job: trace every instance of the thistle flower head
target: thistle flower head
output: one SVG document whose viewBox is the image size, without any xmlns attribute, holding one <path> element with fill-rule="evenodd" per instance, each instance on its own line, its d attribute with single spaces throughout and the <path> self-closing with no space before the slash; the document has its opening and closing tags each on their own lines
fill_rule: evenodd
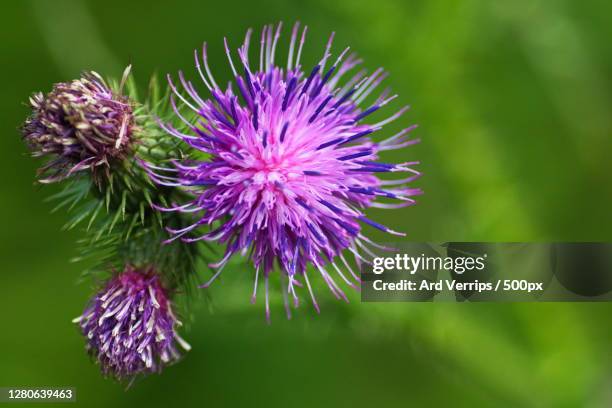
<svg viewBox="0 0 612 408">
<path fill-rule="evenodd" d="M 128 265 L 123 272 L 109 281 L 104 289 L 94 297 L 81 316 L 75 319 L 87 340 L 87 350 L 99 363 L 104 374 L 120 379 L 128 379 L 142 373 L 159 372 L 165 366 L 179 359 L 178 343 L 187 351 L 191 347 L 177 334 L 176 329 L 180 324 L 172 311 L 168 295 L 162 286 L 157 275 L 152 268 L 141 270 Z"/>
<path fill-rule="evenodd" d="M 298 43 L 299 25 L 293 27 L 286 67 L 275 64 L 275 54 L 281 30 L 281 24 L 263 28 L 258 64 L 254 65 L 249 61 L 250 29 L 238 53 L 238 63 L 234 62 L 226 39 L 225 48 L 235 82 L 223 90 L 218 86 L 209 67 L 205 43 L 201 55 L 196 51 L 195 60 L 201 79 L 211 95 L 207 98 L 201 96 L 180 71 L 179 77 L 183 90 L 179 91 L 169 75 L 169 81 L 174 94 L 171 100 L 177 116 L 183 120 L 191 131 L 181 132 L 168 124 L 159 124 L 169 133 L 179 138 L 192 147 L 209 155 L 210 159 L 178 162 L 171 169 L 149 165 L 150 175 L 158 184 L 189 187 L 194 195 L 193 201 L 159 210 L 198 213 L 198 220 L 190 227 L 170 232 L 185 241 L 216 240 L 227 244 L 226 254 L 219 263 L 211 265 L 219 270 L 205 286 L 214 280 L 234 253 L 248 253 L 256 268 L 256 283 L 261 271 L 265 279 L 266 309 L 268 313 L 267 279 L 277 263 L 285 277 L 286 291 L 295 297 L 295 285 L 305 283 L 318 310 L 308 277 L 307 267 L 311 265 L 317 270 L 336 297 L 347 299 L 333 277 L 356 287 L 341 271 L 348 269 L 357 280 L 342 252 L 348 248 L 359 262 L 368 260 L 372 242 L 361 233 L 362 223 L 396 235 L 402 234 L 366 218 L 363 210 L 368 207 L 399 208 L 414 204 L 413 196 L 421 190 L 405 186 L 420 175 L 412 167 L 417 161 L 394 164 L 377 162 L 380 151 L 402 148 L 418 141 L 407 138 L 412 126 L 381 142 L 375 142 L 371 137 L 406 111 L 406 107 L 379 121 L 368 123 L 370 116 L 397 97 L 385 91 L 377 97 L 370 97 L 386 75 L 380 68 L 368 76 L 360 71 L 344 82 L 345 75 L 362 62 L 354 55 L 348 55 L 348 47 L 336 57 L 331 56 L 332 35 L 319 62 L 311 70 L 303 71 L 301 58 L 306 32 L 304 27 Z M 213 225 L 215 229 L 197 238 L 184 237 L 200 225 Z M 194 123 L 187 121 L 176 104 L 176 98 L 199 119 Z M 407 178 L 381 180 L 377 174 L 409 173 Z M 396 203 L 378 202 L 382 198 Z"/>
<path fill-rule="evenodd" d="M 103 167 L 108 171 L 108 167 L 113 161 L 123 158 L 129 147 L 135 123 L 132 107 L 128 99 L 113 91 L 96 72 L 88 72 L 78 79 L 68 82 L 55 84 L 51 92 L 45 95 L 39 92 L 33 95 L 30 99 L 32 114 L 26 121 L 22 128 L 23 137 L 35 157 L 42 156 L 50 159 L 39 171 L 41 177 L 40 182 L 47 183 L 58 181 L 77 171 L 89 169 L 96 172 Z M 129 72 L 129 66 L 124 75 L 124 81 Z"/>
</svg>

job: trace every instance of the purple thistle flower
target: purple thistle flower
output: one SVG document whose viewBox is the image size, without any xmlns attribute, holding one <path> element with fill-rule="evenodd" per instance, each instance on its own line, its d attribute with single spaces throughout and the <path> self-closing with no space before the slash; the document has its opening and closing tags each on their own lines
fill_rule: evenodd
<svg viewBox="0 0 612 408">
<path fill-rule="evenodd" d="M 78 171 L 89 169 L 93 171 L 103 168 L 107 171 L 112 161 L 123 158 L 128 150 L 135 125 L 133 111 L 128 98 L 112 91 L 101 77 L 96 72 L 87 72 L 79 79 L 68 82 L 55 84 L 51 92 L 46 95 L 39 92 L 30 97 L 30 102 L 33 112 L 22 127 L 23 137 L 35 157 L 45 156 L 51 159 L 38 171 L 42 176 L 40 182 L 49 183 L 61 180 Z M 129 72 L 129 66 L 124 73 L 124 82 Z"/>
<path fill-rule="evenodd" d="M 354 55 L 347 55 L 348 47 L 335 60 L 331 60 L 332 33 L 321 60 L 308 72 L 303 71 L 300 59 L 307 29 L 303 29 L 296 52 L 299 24 L 293 27 L 286 69 L 275 64 L 275 53 L 281 29 L 280 25 L 263 27 L 258 67 L 251 65 L 248 58 L 251 29 L 238 51 L 239 64 L 234 64 L 226 39 L 225 49 L 234 78 L 237 92 L 229 85 L 224 92 L 217 84 L 209 67 L 205 43 L 200 57 L 195 51 L 195 61 L 201 78 L 211 95 L 209 99 L 202 98 L 180 71 L 179 76 L 184 92 L 179 92 L 169 75 L 174 111 L 191 131 L 185 134 L 169 124 L 159 123 L 163 128 L 192 147 L 209 155 L 209 160 L 177 162 L 172 169 L 148 165 L 150 176 L 160 185 L 185 186 L 192 190 L 195 199 L 188 203 L 158 210 L 198 213 L 199 220 L 187 228 L 169 231 L 184 241 L 217 240 L 227 244 L 225 257 L 212 267 L 219 268 L 206 286 L 218 276 L 233 254 L 249 252 L 256 268 L 254 300 L 260 271 L 265 279 L 266 313 L 269 319 L 268 278 L 276 262 L 283 273 L 285 307 L 290 318 L 287 292 L 297 301 L 295 286 L 305 282 L 317 312 L 319 309 L 308 278 L 307 265 L 314 265 L 336 298 L 347 299 L 332 275 L 336 274 L 350 286 L 358 288 L 341 270 L 347 270 L 359 281 L 343 254 L 344 249 L 351 250 L 357 263 L 369 261 L 372 246 L 379 247 L 361 233 L 361 222 L 394 235 L 405 235 L 366 218 L 363 210 L 368 207 L 399 208 L 412 205 L 420 190 L 405 185 L 421 175 L 411 167 L 419 162 L 392 164 L 377 162 L 379 152 L 401 148 L 419 142 L 406 136 L 417 126 L 409 127 L 381 142 L 375 142 L 369 137 L 406 112 L 407 106 L 383 120 L 368 124 L 365 119 L 397 97 L 385 91 L 368 105 L 362 105 L 387 75 L 380 68 L 368 76 L 360 71 L 347 81 L 341 82 L 345 74 L 362 62 Z M 186 120 L 177 107 L 175 97 L 198 116 L 195 124 Z M 219 225 L 210 232 L 196 238 L 184 237 L 200 225 Z M 407 177 L 383 180 L 376 176 L 380 174 L 408 173 Z M 395 203 L 377 202 L 388 198 Z"/>
<path fill-rule="evenodd" d="M 110 280 L 104 289 L 96 295 L 80 317 L 73 320 L 80 325 L 83 334 L 87 340 L 87 350 L 99 363 L 104 374 L 113 376 L 119 379 L 129 379 L 141 373 L 160 372 L 163 367 L 178 360 L 180 356 L 175 343 L 180 344 L 187 352 L 191 347 L 176 333 L 176 327 L 182 325 L 173 314 L 168 296 L 153 269 L 138 270 L 128 265 L 122 273 Z"/>
</svg>

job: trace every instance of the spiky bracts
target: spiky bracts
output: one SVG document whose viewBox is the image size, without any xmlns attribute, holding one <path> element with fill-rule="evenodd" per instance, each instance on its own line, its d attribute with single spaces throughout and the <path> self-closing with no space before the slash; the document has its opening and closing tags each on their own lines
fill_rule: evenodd
<svg viewBox="0 0 612 408">
<path fill-rule="evenodd" d="M 126 96 L 121 95 L 121 88 L 116 92 L 110 89 L 102 77 L 94 72 L 87 72 L 79 79 L 55 84 L 51 92 L 45 95 L 40 92 L 34 94 L 30 99 L 32 114 L 26 121 L 22 129 L 23 136 L 34 156 L 48 158 L 47 162 L 39 171 L 41 184 L 59 181 L 78 171 L 90 169 L 97 179 L 102 176 L 101 172 L 108 175 L 110 163 L 123 159 L 128 153 L 135 125 L 135 120 L 132 105 Z"/>
<path fill-rule="evenodd" d="M 347 299 L 332 275 L 336 274 L 350 285 L 355 286 L 342 271 L 348 269 L 358 281 L 343 253 L 348 248 L 359 261 L 366 261 L 372 242 L 361 233 L 362 223 L 395 235 L 404 235 L 365 217 L 364 210 L 369 207 L 398 208 L 412 205 L 420 190 L 406 185 L 420 175 L 413 167 L 419 162 L 383 163 L 377 160 L 381 151 L 403 148 L 419 141 L 407 138 L 412 126 L 381 142 L 375 142 L 371 137 L 406 111 L 406 106 L 385 119 L 368 123 L 369 116 L 397 97 L 384 91 L 369 104 L 364 104 L 386 76 L 381 68 L 367 76 L 361 71 L 344 83 L 343 76 L 361 62 L 346 49 L 330 65 L 333 34 L 328 42 L 321 60 L 306 74 L 300 62 L 306 31 L 304 27 L 296 52 L 299 25 L 293 27 L 286 68 L 275 64 L 275 52 L 282 29 L 280 25 L 263 27 L 258 67 L 251 65 L 248 58 L 251 30 L 247 32 L 243 45 L 238 49 L 239 63 L 234 65 L 227 41 L 224 46 L 236 84 L 223 90 L 217 85 L 209 67 L 205 43 L 201 57 L 195 51 L 195 62 L 202 81 L 210 93 L 209 99 L 201 96 L 180 71 L 179 78 L 184 92 L 179 91 L 169 75 L 169 82 L 174 94 L 171 101 L 176 115 L 190 131 L 181 131 L 166 122 L 160 126 L 189 146 L 208 155 L 209 159 L 177 162 L 171 167 L 149 166 L 151 177 L 160 185 L 186 187 L 193 195 L 192 199 L 179 205 L 158 207 L 162 212 L 197 213 L 197 221 L 182 229 L 169 229 L 175 238 L 185 242 L 218 241 L 226 244 L 225 257 L 213 266 L 219 269 L 205 287 L 218 276 L 230 258 L 237 253 L 248 253 L 256 268 L 255 294 L 260 271 L 265 279 L 266 311 L 268 316 L 268 278 L 277 262 L 282 273 L 287 276 L 285 290 L 297 300 L 294 286 L 305 283 L 318 311 L 308 274 L 309 264 L 318 271 L 335 296 Z M 177 97 L 186 110 L 197 117 L 196 121 L 187 120 L 175 103 Z M 382 180 L 378 174 L 409 173 L 406 178 Z M 199 226 L 213 226 L 212 230 L 195 238 L 189 237 Z M 378 202 L 382 199 L 393 199 L 396 203 Z"/>
<path fill-rule="evenodd" d="M 174 245 L 162 246 L 161 242 L 166 236 L 165 225 L 181 228 L 188 225 L 188 219 L 182 214 L 161 214 L 151 208 L 152 203 L 171 203 L 185 193 L 173 188 L 155 186 L 140 164 L 143 160 L 164 162 L 180 158 L 181 154 L 176 140 L 160 131 L 155 118 L 166 116 L 167 107 L 155 81 L 151 83 L 150 96 L 143 102 L 139 102 L 128 66 L 120 83 L 104 80 L 97 74 L 87 73 L 80 79 L 55 85 L 48 96 L 36 95 L 32 100 L 34 112 L 23 127 L 25 139 L 35 155 L 50 158 L 50 162 L 43 168 L 44 182 L 58 182 L 65 187 L 52 198 L 60 202 L 55 209 L 67 208 L 72 217 L 65 227 L 86 226 L 80 245 L 78 259 L 86 258 L 94 267 L 88 270 L 98 278 L 104 274 L 105 288 L 93 298 L 88 308 L 78 320 L 87 339 L 87 348 L 97 359 L 104 373 L 119 379 L 133 379 L 135 375 L 161 370 L 165 365 L 179 359 L 174 341 L 180 341 L 176 331 L 177 321 L 169 303 L 174 294 L 187 292 L 195 277 L 195 264 L 200 254 L 199 248 L 178 242 Z"/>
<path fill-rule="evenodd" d="M 140 270 L 128 265 L 123 272 L 111 279 L 106 285 L 92 300 L 81 316 L 73 321 L 78 324 L 87 340 L 87 350 L 98 362 L 104 374 L 122 380 L 131 379 L 140 374 L 160 372 L 163 367 L 178 361 L 181 355 L 178 346 L 187 351 L 191 348 L 176 332 L 176 328 L 182 324 L 173 313 L 168 293 L 161 283 L 157 272 L 151 268 Z"/>
</svg>

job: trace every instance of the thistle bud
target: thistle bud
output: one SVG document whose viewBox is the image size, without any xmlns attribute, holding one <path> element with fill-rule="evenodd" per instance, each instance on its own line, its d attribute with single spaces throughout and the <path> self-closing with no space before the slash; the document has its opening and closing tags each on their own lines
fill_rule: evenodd
<svg viewBox="0 0 612 408">
<path fill-rule="evenodd" d="M 30 98 L 32 113 L 22 127 L 22 134 L 34 157 L 45 157 L 50 160 L 39 170 L 40 183 L 52 183 L 63 179 L 78 171 L 91 169 L 95 180 L 102 174 L 107 173 L 110 165 L 114 162 L 123 159 L 129 150 L 135 126 L 133 110 L 128 98 L 112 90 L 96 72 L 88 72 L 78 79 L 72 81 L 55 84 L 51 92 L 45 95 L 39 91 Z M 124 81 L 129 71 L 129 66 L 124 77 Z"/>
<path fill-rule="evenodd" d="M 139 374 L 158 372 L 165 366 L 177 361 L 180 357 L 177 344 L 187 351 L 191 348 L 176 332 L 177 327 L 181 325 L 173 313 L 167 292 L 163 287 L 158 276 L 152 268 L 138 269 L 128 265 L 123 272 L 109 281 L 104 289 L 94 297 L 82 315 L 74 320 L 80 327 L 87 341 L 86 350 L 99 362 L 103 374 L 120 379 L 130 379 Z"/>
</svg>

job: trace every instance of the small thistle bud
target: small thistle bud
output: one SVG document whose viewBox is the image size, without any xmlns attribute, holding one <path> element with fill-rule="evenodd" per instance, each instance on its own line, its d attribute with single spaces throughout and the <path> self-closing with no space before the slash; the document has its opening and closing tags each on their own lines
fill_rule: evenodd
<svg viewBox="0 0 612 408">
<path fill-rule="evenodd" d="M 139 374 L 146 373 L 160 372 L 163 367 L 177 361 L 180 357 L 176 342 L 187 351 L 191 348 L 175 331 L 181 324 L 173 314 L 167 292 L 163 288 L 158 276 L 152 268 L 140 270 L 128 265 L 123 272 L 109 281 L 105 288 L 95 296 L 82 315 L 74 320 L 80 327 L 87 340 L 87 350 L 99 363 L 104 374 L 120 379 L 130 379 Z"/>
<path fill-rule="evenodd" d="M 46 95 L 40 92 L 33 95 L 29 100 L 33 111 L 22 127 L 22 134 L 34 157 L 48 157 L 49 161 L 39 170 L 41 183 L 51 183 L 61 180 L 78 171 L 89 169 L 96 174 L 102 167 L 108 173 L 108 166 L 114 161 L 124 157 L 129 148 L 135 125 L 134 115 L 128 98 L 113 91 L 96 72 L 87 72 L 79 79 L 68 82 L 55 84 L 51 92 Z M 123 84 L 129 72 L 129 67 L 125 71 Z"/>
</svg>

